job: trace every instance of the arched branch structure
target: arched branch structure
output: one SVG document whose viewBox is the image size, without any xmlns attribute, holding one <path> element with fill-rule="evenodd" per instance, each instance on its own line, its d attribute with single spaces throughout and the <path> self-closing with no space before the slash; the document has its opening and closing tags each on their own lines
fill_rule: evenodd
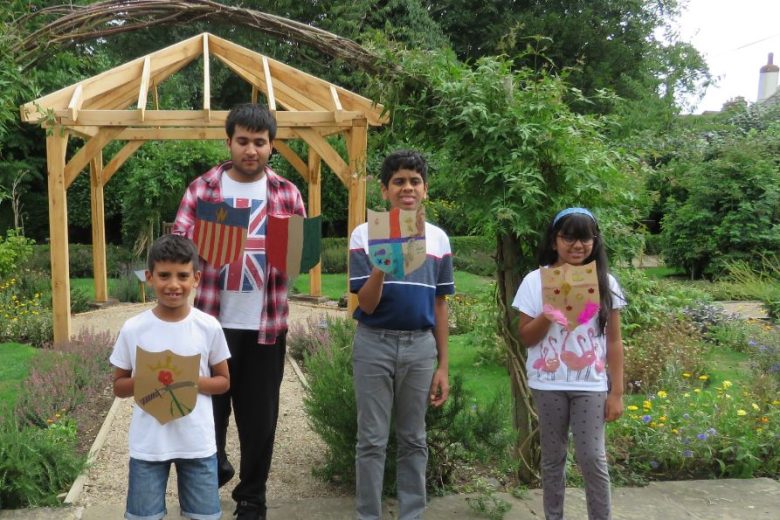
<svg viewBox="0 0 780 520">
<path fill-rule="evenodd" d="M 21 18 L 16 22 L 20 27 L 31 21 L 44 20 L 44 25 L 10 47 L 20 65 L 27 68 L 62 47 L 159 25 L 185 25 L 205 21 L 212 23 L 250 28 L 288 42 L 292 41 L 315 49 L 327 56 L 343 60 L 351 65 L 371 73 L 387 72 L 395 67 L 352 40 L 309 25 L 279 16 L 242 7 L 227 6 L 211 0 L 108 0 L 85 5 L 61 5 L 44 8 Z"/>
</svg>

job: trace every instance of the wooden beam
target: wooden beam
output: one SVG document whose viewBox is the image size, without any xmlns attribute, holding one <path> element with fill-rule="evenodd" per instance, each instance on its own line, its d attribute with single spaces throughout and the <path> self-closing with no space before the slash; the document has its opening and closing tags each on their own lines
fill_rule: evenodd
<svg viewBox="0 0 780 520">
<path fill-rule="evenodd" d="M 144 62 L 138 94 L 137 108 L 140 112 L 141 120 L 143 120 L 145 113 L 150 80 L 151 60 L 149 56 L 144 57 Z"/>
<path fill-rule="evenodd" d="M 334 85 L 330 85 L 330 91 L 334 106 L 334 110 L 338 111 L 342 111 L 343 110 L 336 87 Z"/>
<path fill-rule="evenodd" d="M 162 127 L 191 126 L 196 125 L 222 127 L 229 111 L 212 110 L 209 118 L 204 110 L 147 110 L 143 121 L 137 110 L 80 110 L 78 122 L 73 120 L 68 110 L 59 110 L 54 113 L 59 119 L 60 124 L 67 126 L 90 126 L 107 127 L 111 126 Z M 352 119 L 363 117 L 362 113 L 345 111 L 338 116 L 332 111 L 313 112 L 303 111 L 279 111 L 275 114 L 278 127 L 300 127 L 304 128 L 321 127 L 337 127 L 343 129 L 350 129 Z"/>
<path fill-rule="evenodd" d="M 209 52 L 208 33 L 203 33 L 202 38 L 203 60 L 203 72 L 204 76 L 203 95 L 203 110 L 210 114 L 210 69 Z"/>
<path fill-rule="evenodd" d="M 104 204 L 104 194 L 102 178 L 103 160 L 101 151 L 90 161 L 90 189 L 92 237 L 93 275 L 94 281 L 95 301 L 103 303 L 108 301 L 107 280 L 106 255 L 105 219 Z"/>
<path fill-rule="evenodd" d="M 209 127 L 195 126 L 168 128 L 127 128 L 118 135 L 116 140 L 139 140 L 143 141 L 156 140 L 225 140 L 226 136 L 224 126 L 225 125 Z M 278 128 L 276 138 L 273 143 L 284 140 L 300 138 L 293 129 L 287 128 Z"/>
<path fill-rule="evenodd" d="M 262 56 L 262 60 L 263 70 L 267 91 L 268 107 L 271 111 L 277 111 L 276 103 L 276 99 L 274 93 L 273 81 L 268 63 L 268 59 L 266 56 Z"/>
<path fill-rule="evenodd" d="M 91 99 L 84 107 L 91 110 L 102 109 L 100 110 L 113 109 L 126 109 L 138 102 L 137 99 L 141 84 L 141 75 L 126 84 L 111 91 L 102 94 Z M 150 74 L 150 81 L 156 85 L 168 78 L 171 75 L 190 63 L 191 59 L 172 64 L 165 68 L 155 71 L 156 65 L 152 67 Z"/>
<path fill-rule="evenodd" d="M 78 113 L 82 106 L 83 102 L 83 89 L 81 84 L 78 84 L 75 89 L 69 103 L 68 104 L 68 108 L 71 112 L 71 116 L 74 121 L 78 119 Z"/>
<path fill-rule="evenodd" d="M 130 141 L 123 146 L 111 159 L 107 165 L 102 170 L 101 183 L 103 186 L 108 183 L 113 176 L 126 161 L 130 157 L 146 142 L 139 140 L 137 141 Z"/>
<path fill-rule="evenodd" d="M 322 136 L 310 129 L 298 128 L 295 131 L 300 137 L 306 141 L 309 146 L 315 150 L 337 176 L 345 186 L 350 187 L 350 167 Z"/>
<path fill-rule="evenodd" d="M 132 77 L 137 77 L 142 69 L 144 57 L 141 57 L 82 81 L 84 92 L 85 104 L 92 98 L 113 90 L 125 84 Z M 40 110 L 65 108 L 76 86 L 72 85 L 55 92 L 39 98 L 20 107 L 23 122 L 37 122 L 45 117 L 45 113 Z M 199 55 L 201 48 L 199 35 L 188 39 L 149 54 L 154 63 L 164 68 L 171 63 L 186 60 L 190 61 Z"/>
<path fill-rule="evenodd" d="M 282 141 L 278 141 L 274 140 L 274 147 L 294 168 L 303 178 L 307 182 L 309 182 L 309 170 L 306 164 L 289 146 Z"/>
<path fill-rule="evenodd" d="M 256 104 L 258 101 L 258 89 L 253 83 L 251 86 L 251 103 Z"/>
<path fill-rule="evenodd" d="M 353 122 L 353 128 L 347 133 L 350 175 L 349 184 L 348 231 L 346 235 L 351 236 L 352 231 L 359 225 L 366 221 L 366 189 L 367 145 L 367 119 L 358 119 Z M 349 292 L 348 312 L 353 312 L 357 306 L 357 296 Z"/>
<path fill-rule="evenodd" d="M 70 340 L 71 331 L 69 277 L 67 200 L 66 192 L 64 155 L 67 138 L 62 127 L 54 127 L 52 133 L 46 137 L 46 145 L 48 180 L 49 214 L 49 238 L 51 261 L 52 289 L 52 308 L 54 342 L 55 346 Z"/>
<path fill-rule="evenodd" d="M 308 216 L 313 217 L 321 215 L 321 159 L 317 152 L 310 147 L 308 154 L 308 162 L 307 166 L 308 170 Z M 310 296 L 319 296 L 322 294 L 321 289 L 321 279 L 322 265 L 321 262 L 309 270 L 310 280 Z"/>
<path fill-rule="evenodd" d="M 89 162 L 93 158 L 111 141 L 124 129 L 121 128 L 101 128 L 99 132 L 84 145 L 70 160 L 65 167 L 64 171 L 66 187 L 69 187 L 72 182 L 81 171 Z"/>
</svg>

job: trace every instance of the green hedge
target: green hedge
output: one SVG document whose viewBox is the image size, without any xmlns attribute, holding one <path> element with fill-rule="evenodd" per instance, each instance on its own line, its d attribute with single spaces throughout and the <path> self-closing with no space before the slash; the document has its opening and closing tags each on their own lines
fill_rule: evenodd
<svg viewBox="0 0 780 520">
<path fill-rule="evenodd" d="M 70 278 L 88 278 L 93 276 L 92 244 L 69 244 L 69 262 Z M 128 248 L 121 246 L 108 244 L 106 250 L 106 257 L 108 277 L 116 278 L 123 274 L 127 265 L 133 261 L 132 253 Z M 33 246 L 33 254 L 27 265 L 31 270 L 50 271 L 50 248 L 48 244 Z"/>
</svg>

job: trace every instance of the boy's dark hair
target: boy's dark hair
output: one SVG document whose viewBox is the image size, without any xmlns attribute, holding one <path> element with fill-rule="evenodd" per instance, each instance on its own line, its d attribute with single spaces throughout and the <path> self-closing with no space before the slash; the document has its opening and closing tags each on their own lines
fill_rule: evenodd
<svg viewBox="0 0 780 520">
<path fill-rule="evenodd" d="M 268 130 L 269 136 L 269 140 L 274 141 L 277 130 L 277 124 L 275 118 L 266 107 L 258 104 L 250 103 L 245 103 L 234 106 L 228 114 L 225 125 L 225 129 L 228 137 L 232 139 L 237 124 L 253 132 L 259 132 L 264 130 Z"/>
<path fill-rule="evenodd" d="M 553 247 L 559 234 L 577 239 L 584 239 L 593 238 L 593 245 L 591 254 L 583 261 L 583 265 L 596 260 L 600 302 L 599 317 L 599 335 L 602 335 L 605 331 L 608 316 L 612 309 L 613 300 L 608 277 L 609 269 L 606 248 L 603 238 L 600 233 L 598 224 L 595 219 L 585 214 L 576 213 L 561 217 L 557 222 L 551 220 L 539 248 L 538 259 L 540 265 L 545 266 L 551 265 L 558 261 L 558 253 Z"/>
<path fill-rule="evenodd" d="M 387 187 L 394 173 L 401 169 L 406 169 L 418 172 L 422 176 L 423 182 L 427 183 L 428 166 L 424 157 L 418 152 L 411 150 L 398 150 L 388 155 L 383 162 L 380 174 L 380 180 L 383 186 Z"/>
<path fill-rule="evenodd" d="M 167 261 L 182 264 L 191 263 L 195 272 L 199 270 L 199 256 L 194 243 L 189 239 L 183 236 L 171 234 L 167 234 L 160 237 L 155 241 L 150 249 L 148 256 L 147 268 L 150 272 L 154 272 L 154 268 L 157 262 Z"/>
</svg>

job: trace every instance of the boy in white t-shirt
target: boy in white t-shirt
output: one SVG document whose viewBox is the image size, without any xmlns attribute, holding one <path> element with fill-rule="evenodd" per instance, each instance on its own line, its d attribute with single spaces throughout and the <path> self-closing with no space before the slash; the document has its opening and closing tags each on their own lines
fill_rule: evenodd
<svg viewBox="0 0 780 520">
<path fill-rule="evenodd" d="M 130 457 L 128 494 L 125 518 L 133 520 L 157 520 L 166 516 L 165 493 L 171 462 L 176 465 L 181 516 L 198 520 L 218 519 L 222 515 L 218 491 L 216 447 L 211 395 L 224 393 L 230 388 L 230 380 L 227 361 L 230 355 L 221 326 L 215 318 L 190 306 L 189 295 L 200 279 L 197 250 L 189 239 L 175 235 L 165 235 L 156 240 L 149 253 L 146 278 L 157 296 L 157 306 L 128 320 L 121 329 L 109 361 L 114 367 L 114 394 L 119 397 L 132 397 L 134 392 L 137 346 L 149 352 L 171 351 L 182 356 L 200 355 L 197 402 L 191 413 L 163 424 L 135 404 L 129 434 Z"/>
</svg>

